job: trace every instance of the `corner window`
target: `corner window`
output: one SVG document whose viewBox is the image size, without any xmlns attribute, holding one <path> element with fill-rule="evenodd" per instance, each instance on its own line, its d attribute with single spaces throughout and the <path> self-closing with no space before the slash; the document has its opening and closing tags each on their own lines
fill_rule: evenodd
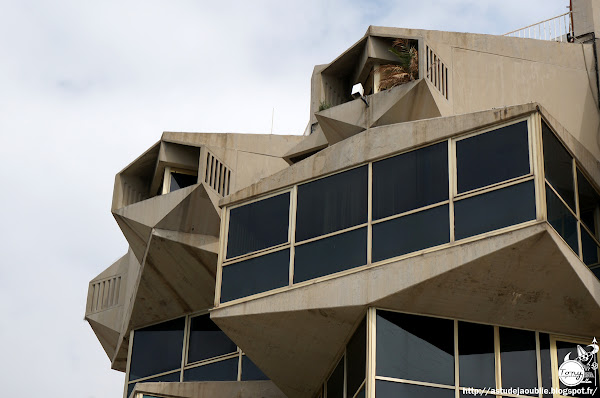
<svg viewBox="0 0 600 398">
<path fill-rule="evenodd" d="M 164 194 L 178 190 L 192 185 L 197 184 L 197 172 L 189 170 L 174 168 L 167 166 L 165 169 L 163 182 L 162 187 L 162 194 Z"/>
</svg>

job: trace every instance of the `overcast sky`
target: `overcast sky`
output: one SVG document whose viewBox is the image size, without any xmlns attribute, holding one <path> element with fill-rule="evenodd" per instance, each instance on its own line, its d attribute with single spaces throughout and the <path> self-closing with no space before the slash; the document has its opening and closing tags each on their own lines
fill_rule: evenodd
<svg viewBox="0 0 600 398">
<path fill-rule="evenodd" d="M 359 39 L 370 25 L 500 34 L 566 12 L 567 0 L 528 0 L 312 1 L 218 1 L 0 0 L 0 175 L 3 188 L 0 201 L 2 215 L 0 279 L 0 340 L 2 395 L 8 397 L 121 397 L 125 375 L 110 369 L 110 363 L 88 325 L 83 320 L 88 282 L 127 251 L 127 244 L 110 213 L 114 175 L 160 138 L 162 131 L 270 133 L 273 107 L 276 134 L 301 134 L 308 122 L 310 78 L 314 64 L 326 64 Z"/>
</svg>

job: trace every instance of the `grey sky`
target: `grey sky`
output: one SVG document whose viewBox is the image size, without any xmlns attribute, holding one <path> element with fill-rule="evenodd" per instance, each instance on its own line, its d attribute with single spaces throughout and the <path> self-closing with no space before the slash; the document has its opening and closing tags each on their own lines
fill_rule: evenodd
<svg viewBox="0 0 600 398">
<path fill-rule="evenodd" d="M 124 374 L 110 370 L 110 363 L 88 325 L 83 320 L 88 281 L 122 255 L 128 247 L 109 211 L 115 174 L 156 141 L 163 130 L 180 131 L 269 133 L 272 111 L 275 107 L 274 133 L 301 134 L 308 120 L 309 83 L 313 65 L 327 63 L 360 38 L 370 24 L 375 25 L 499 34 L 566 12 L 567 0 L 327 1 L 171 1 L 0 0 L 0 148 L 2 192 L 0 199 L 4 225 L 0 242 L 3 256 L 0 266 L 0 347 L 3 397 L 121 397 Z"/>
</svg>

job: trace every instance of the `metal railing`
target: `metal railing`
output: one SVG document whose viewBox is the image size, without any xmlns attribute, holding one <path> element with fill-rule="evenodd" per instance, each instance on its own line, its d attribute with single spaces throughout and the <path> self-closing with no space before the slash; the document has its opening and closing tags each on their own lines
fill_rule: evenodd
<svg viewBox="0 0 600 398">
<path fill-rule="evenodd" d="M 504 34 L 504 36 L 536 39 L 545 40 L 565 42 L 568 41 L 568 37 L 573 37 L 573 31 L 571 15 L 571 11 L 564 14 L 536 23 Z"/>
</svg>

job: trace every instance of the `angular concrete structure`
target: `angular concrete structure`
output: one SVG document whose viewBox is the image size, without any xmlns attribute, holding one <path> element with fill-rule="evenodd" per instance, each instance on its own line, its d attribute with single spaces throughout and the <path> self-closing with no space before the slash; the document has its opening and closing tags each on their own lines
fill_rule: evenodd
<svg viewBox="0 0 600 398">
<path fill-rule="evenodd" d="M 587 370 L 584 381 L 598 383 L 592 339 L 600 336 L 600 107 L 595 43 L 588 40 L 598 29 L 595 3 L 589 0 L 573 0 L 573 12 L 559 18 L 572 21 L 564 32 L 550 31 L 551 40 L 369 26 L 365 36 L 331 63 L 315 67 L 311 81 L 311 113 L 305 136 L 288 136 L 165 132 L 160 141 L 116 175 L 112 212 L 130 247 L 129 252 L 91 281 L 85 316 L 115 369 L 126 373 L 124 397 L 200 397 L 381 398 L 403 396 L 461 397 L 478 388 L 500 396 L 558 396 L 551 388 L 570 394 L 558 370 L 569 351 Z M 353 99 L 350 89 L 360 82 L 365 96 Z"/>
</svg>

